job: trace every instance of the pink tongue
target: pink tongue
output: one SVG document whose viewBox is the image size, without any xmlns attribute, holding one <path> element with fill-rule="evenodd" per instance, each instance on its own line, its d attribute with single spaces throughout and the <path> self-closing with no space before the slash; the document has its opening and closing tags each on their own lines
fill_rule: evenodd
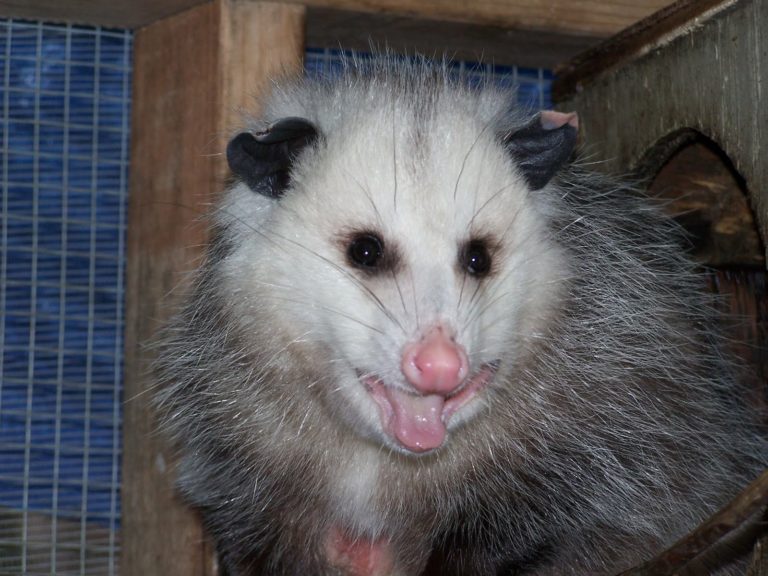
<svg viewBox="0 0 768 576">
<path fill-rule="evenodd" d="M 414 452 L 422 452 L 439 447 L 445 439 L 446 431 L 442 418 L 445 398 L 439 395 L 419 396 L 411 395 L 396 389 L 387 387 L 384 392 L 393 410 L 389 425 L 391 431 L 402 446 Z"/>
</svg>

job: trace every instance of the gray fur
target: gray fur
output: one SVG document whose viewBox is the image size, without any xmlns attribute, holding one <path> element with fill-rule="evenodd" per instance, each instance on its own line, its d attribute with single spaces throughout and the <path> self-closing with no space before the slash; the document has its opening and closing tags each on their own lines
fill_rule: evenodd
<svg viewBox="0 0 768 576">
<path fill-rule="evenodd" d="M 327 563 L 321 545 L 330 526 L 342 524 L 352 533 L 390 539 L 399 574 L 420 575 L 429 560 L 433 574 L 612 574 L 650 557 L 708 516 L 757 475 L 766 462 L 766 445 L 745 405 L 732 361 L 724 356 L 713 306 L 680 243 L 677 227 L 634 188 L 584 170 L 576 163 L 562 170 L 549 185 L 522 198 L 548 233 L 546 247 L 562 253 L 568 268 L 557 275 L 557 290 L 531 285 L 523 290 L 545 293 L 547 314 L 533 315 L 533 330 L 515 331 L 495 303 L 506 288 L 503 276 L 462 292 L 464 322 L 483 322 L 483 333 L 506 339 L 509 351 L 492 386 L 483 392 L 483 408 L 451 434 L 438 451 L 416 457 L 379 443 L 335 391 L 337 352 L 327 345 L 320 330 L 286 321 L 282 307 L 306 299 L 307 314 L 319 313 L 311 298 L 270 277 L 237 277 L 230 264 L 242 243 L 253 242 L 276 260 L 323 249 L 273 232 L 272 201 L 255 196 L 253 213 L 232 213 L 234 197 L 245 193 L 235 185 L 222 202 L 208 256 L 184 304 L 161 336 L 157 369 L 163 387 L 157 397 L 159 422 L 181 451 L 179 487 L 190 503 L 201 511 L 229 574 L 337 574 Z M 277 88 L 255 129 L 286 115 L 306 118 L 318 126 L 322 139 L 299 157 L 292 173 L 295 189 L 286 193 L 298 202 L 339 142 L 376 112 L 391 106 L 393 126 L 411 125 L 406 142 L 392 154 L 400 173 L 391 192 L 397 207 L 406 200 L 403 181 L 428 177 L 437 137 L 434 129 L 448 107 L 503 136 L 526 121 L 525 115 L 508 107 L 514 96 L 491 86 L 465 88 L 438 67 L 386 63 L 367 66 L 351 63 L 339 78 L 325 81 L 299 80 Z M 375 527 L 353 525 L 331 493 L 337 469 L 368 458 L 378 461 L 373 506 L 378 518 Z M 412 333 L 407 312 L 413 315 L 407 264 L 396 280 L 401 296 L 389 298 L 385 280 L 351 282 L 340 261 L 319 263 L 333 280 L 380 296 L 387 313 L 373 329 Z M 341 195 L 365 195 L 367 174 L 353 173 Z M 539 246 L 510 246 L 535 260 Z M 456 184 L 455 202 L 469 202 Z M 338 310 L 327 313 L 341 323 L 346 322 Z"/>
</svg>

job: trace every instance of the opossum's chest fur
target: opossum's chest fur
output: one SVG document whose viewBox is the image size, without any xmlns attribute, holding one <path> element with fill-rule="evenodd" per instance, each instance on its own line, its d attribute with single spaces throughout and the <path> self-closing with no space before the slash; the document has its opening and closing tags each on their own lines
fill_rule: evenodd
<svg viewBox="0 0 768 576">
<path fill-rule="evenodd" d="M 365 447 L 341 464 L 330 479 L 329 485 L 332 489 L 332 501 L 335 507 L 341 512 L 340 516 L 345 519 L 345 523 L 361 528 L 370 533 L 378 532 L 382 523 L 381 515 L 376 504 L 378 493 L 378 481 L 381 464 L 380 457 L 376 450 L 369 447 Z"/>
</svg>

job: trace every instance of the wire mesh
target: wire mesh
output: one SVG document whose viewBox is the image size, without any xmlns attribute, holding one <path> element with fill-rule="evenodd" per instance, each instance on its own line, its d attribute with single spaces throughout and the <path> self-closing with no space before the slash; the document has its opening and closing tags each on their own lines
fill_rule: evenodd
<svg viewBox="0 0 768 576">
<path fill-rule="evenodd" d="M 131 34 L 123 31 L 0 20 L 0 61 L 3 115 L 0 123 L 2 200 L 0 215 L 0 523 L 0 575 L 71 574 L 116 574 L 119 549 L 122 354 L 124 247 L 128 154 Z"/>
<path fill-rule="evenodd" d="M 3 188 L 0 209 L 0 576 L 49 574 L 116 575 L 119 551 L 123 306 L 130 85 L 132 37 L 131 32 L 0 20 L 0 54 L 2 118 L 0 125 L 0 179 Z M 550 73 L 542 70 L 461 63 L 454 64 L 468 79 L 490 77 L 496 82 L 517 84 L 520 104 L 541 108 L 549 106 Z M 341 65 L 339 50 L 308 49 L 305 62 L 306 74 L 332 73 Z"/>
</svg>

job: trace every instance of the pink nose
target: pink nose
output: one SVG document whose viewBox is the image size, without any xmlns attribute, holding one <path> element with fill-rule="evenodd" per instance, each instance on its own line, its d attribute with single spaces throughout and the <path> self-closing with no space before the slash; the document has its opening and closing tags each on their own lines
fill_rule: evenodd
<svg viewBox="0 0 768 576">
<path fill-rule="evenodd" d="M 468 363 L 465 351 L 452 338 L 448 336 L 443 328 L 439 327 L 432 329 L 419 341 L 407 345 L 403 352 L 401 368 L 406 379 L 417 391 L 424 395 L 435 394 L 446 396 L 455 391 L 461 384 L 466 376 Z"/>
</svg>

